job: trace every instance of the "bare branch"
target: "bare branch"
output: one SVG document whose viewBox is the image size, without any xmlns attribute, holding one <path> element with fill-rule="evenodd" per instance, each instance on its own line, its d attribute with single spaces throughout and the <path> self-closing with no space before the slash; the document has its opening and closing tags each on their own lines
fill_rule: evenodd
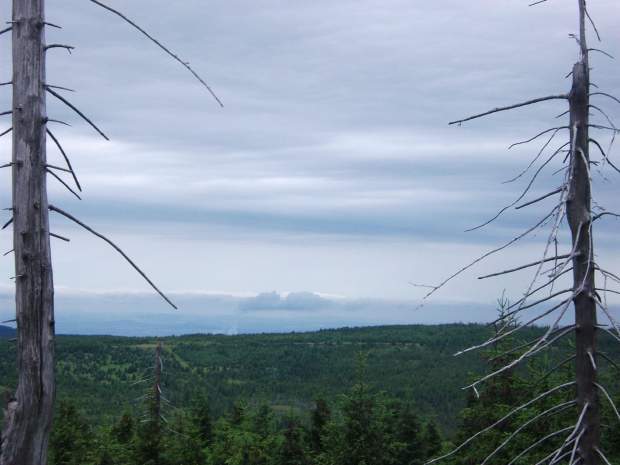
<svg viewBox="0 0 620 465">
<path fill-rule="evenodd" d="M 583 417 L 584 417 L 586 412 L 589 407 L 589 402 L 586 401 L 574 429 L 573 433 L 565 440 L 565 444 L 569 443 L 569 442 L 577 433 L 583 421 Z"/>
<path fill-rule="evenodd" d="M 614 100 L 618 103 L 620 103 L 620 99 L 619 99 L 612 95 L 602 92 L 596 92 L 589 94 L 589 96 L 598 95 L 602 95 Z"/>
<path fill-rule="evenodd" d="M 46 172 L 50 174 L 54 177 L 62 184 L 74 195 L 81 201 L 81 197 L 73 190 L 71 188 L 66 182 L 55 173 L 51 170 L 46 168 Z"/>
<path fill-rule="evenodd" d="M 68 88 L 60 86 L 54 85 L 49 85 L 48 83 L 47 87 L 55 89 L 58 89 L 67 91 L 71 92 L 75 92 L 75 90 Z"/>
<path fill-rule="evenodd" d="M 596 268 L 606 277 L 609 277 L 613 279 L 615 281 L 619 283 L 620 283 L 620 277 L 619 277 L 612 273 L 599 267 Z M 604 289 L 605 292 L 609 291 L 606 289 Z"/>
<path fill-rule="evenodd" d="M 463 388 L 464 389 L 472 388 L 481 383 L 498 375 L 510 369 L 519 364 L 525 359 L 534 355 L 550 345 L 546 338 L 551 334 L 553 328 L 556 326 L 564 315 L 575 294 L 573 295 L 569 301 L 564 302 L 564 307 L 552 325 L 550 325 L 546 333 L 529 349 L 515 360 L 499 369 L 485 376 L 474 383 Z M 523 326 L 499 336 L 493 341 L 491 343 L 501 339 L 536 321 L 553 312 L 555 308 L 552 309 L 545 312 L 532 319 Z M 454 355 L 458 355 L 473 350 L 472 347 Z M 489 345 L 486 343 L 480 346 Z"/>
<path fill-rule="evenodd" d="M 93 234 L 106 242 L 110 245 L 126 259 L 129 263 L 150 285 L 154 290 L 162 296 L 173 308 L 177 309 L 176 305 L 173 304 L 154 284 L 138 266 L 117 246 L 107 238 L 101 234 L 95 231 L 91 228 L 70 214 L 50 204 L 48 207 L 51 211 L 54 211 L 62 215 L 71 220 Z"/>
<path fill-rule="evenodd" d="M 608 130 L 615 132 L 613 133 L 620 132 L 617 128 L 613 127 L 609 127 L 601 125 L 595 124 L 589 124 L 588 127 L 595 128 L 595 129 Z"/>
<path fill-rule="evenodd" d="M 524 102 L 504 107 L 499 107 L 489 111 L 459 120 L 456 120 L 449 123 L 449 125 L 456 124 L 460 124 L 464 122 L 485 116 L 491 114 L 512 109 L 529 105 L 537 103 L 544 101 L 557 99 L 568 100 L 569 96 L 566 94 L 561 94 L 557 95 L 554 95 L 538 98 Z"/>
<path fill-rule="evenodd" d="M 544 442 L 551 438 L 564 433 L 573 429 L 573 427 L 571 426 L 551 433 L 530 446 L 513 459 L 508 465 L 514 465 L 518 460 L 520 458 Z M 545 1 L 547 0 L 542 0 Z"/>
<path fill-rule="evenodd" d="M 604 326 L 600 325 L 597 325 L 597 328 L 601 329 L 605 331 L 619 342 L 620 342 L 620 337 L 615 334 Z"/>
<path fill-rule="evenodd" d="M 493 254 L 504 249 L 510 245 L 518 241 L 536 229 L 548 219 L 558 207 L 554 207 L 552 211 L 548 214 L 535 225 L 523 233 L 501 246 L 488 252 L 454 273 L 426 294 L 421 300 L 425 300 L 447 283 L 465 271 L 484 259 Z"/>
<path fill-rule="evenodd" d="M 599 384 L 595 382 L 594 384 L 595 384 L 600 391 L 602 391 L 605 396 L 609 402 L 611 406 L 619 420 L 620 420 L 620 414 L 615 405 L 615 404 L 607 392 L 604 388 L 604 387 Z"/>
<path fill-rule="evenodd" d="M 589 107 L 598 110 L 607 120 L 613 128 L 617 130 L 616 126 L 613 123 L 611 119 L 607 114 L 607 113 L 597 106 L 590 104 Z"/>
<path fill-rule="evenodd" d="M 533 392 L 536 387 L 546 379 L 553 373 L 560 368 L 565 364 L 575 359 L 577 355 L 572 355 L 564 360 L 548 371 L 543 376 L 538 378 L 534 384 L 523 394 L 515 404 L 516 405 L 519 403 L 532 392 Z M 559 338 L 555 338 L 556 341 Z"/>
<path fill-rule="evenodd" d="M 60 239 L 66 242 L 70 242 L 70 239 L 64 237 L 50 232 L 50 236 Z"/>
<path fill-rule="evenodd" d="M 536 421 L 541 418 L 546 416 L 550 413 L 559 410 L 558 413 L 567 409 L 577 404 L 577 401 L 570 401 L 557 405 L 553 406 L 545 411 L 536 416 L 525 423 L 517 429 L 499 446 L 490 454 L 484 460 L 481 465 L 487 464 L 489 459 L 490 459 L 494 456 L 502 449 L 517 435 L 528 426 Z"/>
<path fill-rule="evenodd" d="M 51 138 L 54 142 L 60 151 L 63 156 L 66 163 L 69 169 L 69 171 L 72 175 L 77 187 L 80 192 L 82 191 L 80 184 L 74 171 L 72 167 L 68 157 L 60 144 L 58 140 L 48 128 L 46 128 L 46 132 Z"/>
<path fill-rule="evenodd" d="M 537 169 L 534 175 L 528 184 L 519 197 L 510 204 L 501 209 L 495 216 L 483 223 L 473 228 L 466 230 L 468 232 L 481 228 L 489 224 L 499 217 L 501 214 L 518 203 L 527 193 L 542 170 L 555 156 L 560 151 L 556 151 Z M 544 147 L 532 162 L 526 169 L 525 171 L 515 178 L 506 182 L 511 182 L 518 178 L 526 172 L 540 155 L 544 149 Z"/>
<path fill-rule="evenodd" d="M 208 84 L 190 67 L 188 62 L 183 61 L 164 46 L 160 42 L 131 20 L 118 11 L 97 0 L 91 0 L 92 2 L 117 15 L 137 29 L 148 38 L 192 73 L 206 88 L 220 105 L 222 107 L 224 106 Z"/>
<path fill-rule="evenodd" d="M 563 187 L 561 187 L 557 189 L 538 198 L 523 204 L 516 206 L 515 209 L 520 209 L 538 202 L 563 191 Z"/>
<path fill-rule="evenodd" d="M 54 165 L 48 164 L 44 165 L 48 168 L 50 168 L 66 172 L 71 173 L 71 170 L 67 169 L 68 168 L 59 167 Z"/>
<path fill-rule="evenodd" d="M 72 127 L 70 124 L 63 121 L 49 118 L 45 118 L 45 123 L 50 122 L 54 122 L 67 126 Z"/>
<path fill-rule="evenodd" d="M 612 465 L 605 456 L 600 450 L 600 449 L 595 447 L 594 449 L 600 457 L 604 460 L 607 465 Z"/>
<path fill-rule="evenodd" d="M 529 296 L 525 296 L 514 304 L 508 307 L 507 306 L 507 310 L 517 307 L 517 308 L 506 313 L 501 317 L 498 318 L 490 324 L 496 323 L 504 317 L 511 316 L 516 314 L 523 310 L 534 307 L 545 301 L 550 300 L 560 295 L 573 292 L 573 289 L 565 289 L 561 291 L 558 291 L 543 298 L 535 302 L 525 305 L 519 305 L 524 303 L 526 297 L 532 296 L 532 295 L 550 285 L 554 281 L 549 281 L 551 282 L 546 283 L 538 288 L 530 292 Z M 566 269 L 562 274 L 568 271 Z M 558 275 L 553 279 L 557 279 Z"/>
<path fill-rule="evenodd" d="M 436 287 L 437 286 L 428 285 L 418 284 L 411 282 L 409 282 L 409 284 L 415 287 L 421 287 L 435 289 Z"/>
<path fill-rule="evenodd" d="M 512 273 L 520 270 L 528 268 L 533 266 L 540 265 L 541 261 L 540 261 L 535 262 L 520 266 L 519 267 L 500 272 L 495 273 L 479 277 L 477 279 L 484 279 L 501 275 L 506 274 Z M 547 258 L 546 258 L 541 262 L 547 262 L 562 259 L 568 258 L 573 256 L 573 254 L 568 254 Z"/>
<path fill-rule="evenodd" d="M 586 7 L 584 10 L 584 11 L 586 15 L 596 34 L 598 40 L 601 41 L 601 38 L 595 24 L 590 16 L 588 11 Z"/>
<path fill-rule="evenodd" d="M 618 172 L 620 173 L 620 169 L 614 165 L 608 157 L 607 153 L 605 153 L 605 152 L 600 145 L 597 140 L 590 138 L 589 141 L 590 142 L 594 143 L 598 148 L 603 156 L 603 159 L 604 163 L 607 163 Z M 611 150 L 611 143 L 612 145 L 614 138 L 615 140 L 615 135 L 614 135 L 610 144 L 609 150 L 610 148 Z"/>
<path fill-rule="evenodd" d="M 592 217 L 592 221 L 596 221 L 597 220 L 601 217 L 607 215 L 615 216 L 616 218 L 620 218 L 620 215 L 616 213 L 610 212 L 602 212 Z"/>
<path fill-rule="evenodd" d="M 10 109 L 9 111 L 7 111 L 0 113 L 0 116 L 9 115 L 13 113 Z"/>
<path fill-rule="evenodd" d="M 549 462 L 549 465 L 551 465 L 557 463 L 567 457 L 572 453 L 570 451 L 565 453 L 559 457 L 554 458 L 552 462 Z M 552 452 L 548 455 L 548 456 L 543 459 L 535 464 L 536 465 L 542 465 L 549 460 L 550 458 L 556 454 L 557 450 Z M 572 464 L 570 465 L 574 465 L 576 464 Z"/>
<path fill-rule="evenodd" d="M 570 109 L 568 110 L 567 110 L 561 113 L 555 117 L 556 119 L 566 115 L 570 113 Z"/>
<path fill-rule="evenodd" d="M 576 382 L 569 382 L 558 386 L 557 386 L 515 409 L 513 410 L 490 426 L 478 432 L 465 441 L 451 452 L 443 456 L 439 457 L 427 462 L 429 465 L 444 459 L 453 455 L 475 439 L 489 430 L 493 429 L 518 412 L 538 401 L 559 390 L 571 386 L 576 385 Z"/>
<path fill-rule="evenodd" d="M 74 46 L 59 44 L 50 44 L 45 46 L 45 51 L 46 51 L 53 48 L 62 48 L 66 49 L 70 54 L 71 52 L 71 50 L 76 48 Z"/>
<path fill-rule="evenodd" d="M 73 110 L 89 124 L 103 137 L 107 140 L 109 139 L 98 127 L 79 110 L 69 102 L 60 95 L 54 91 L 48 86 L 46 86 L 46 90 L 51 94 L 64 103 Z M 90 0 L 93 1 L 95 0 Z"/>
<path fill-rule="evenodd" d="M 505 184 L 512 182 L 521 177 L 525 174 L 538 159 L 555 136 L 555 132 L 544 145 L 538 153 L 532 160 L 528 166 L 518 175 L 511 179 L 502 183 Z M 562 149 L 570 143 L 567 142 L 559 147 L 549 158 L 548 161 L 555 157 L 556 154 L 561 153 Z"/>
<path fill-rule="evenodd" d="M 596 353 L 604 358 L 619 371 L 620 371 L 620 366 L 604 352 L 600 352 L 600 351 Z"/>
<path fill-rule="evenodd" d="M 535 136 L 527 140 L 514 143 L 509 146 L 509 150 L 510 149 L 515 146 L 520 145 L 522 145 L 531 142 L 544 134 L 548 133 L 546 132 L 554 131 L 554 133 L 544 147 L 546 147 L 548 144 L 553 138 L 558 131 L 562 129 L 568 129 L 568 126 L 563 126 L 559 127 L 551 128 L 541 132 Z"/>
<path fill-rule="evenodd" d="M 602 50 L 595 48 L 589 48 L 588 51 L 595 51 L 607 56 L 608 57 L 612 59 L 614 59 L 614 57 L 608 53 Z"/>
<path fill-rule="evenodd" d="M 588 351 L 587 354 L 591 362 L 592 366 L 595 371 L 597 370 L 597 366 L 595 361 L 593 353 L 590 351 Z"/>
<path fill-rule="evenodd" d="M 571 453 L 571 457 L 569 461 L 569 465 L 578 465 L 581 461 L 582 457 L 578 457 L 577 460 L 573 460 L 575 459 L 575 455 L 577 451 L 577 448 L 582 437 L 586 431 L 585 427 L 584 429 L 581 429 L 577 437 L 574 441 L 574 445 Z M 559 458 L 558 461 L 551 462 L 550 465 L 554 463 L 559 463 Z"/>
<path fill-rule="evenodd" d="M 612 316 L 606 306 L 602 305 L 601 305 L 599 301 L 595 299 L 595 302 L 598 307 L 602 309 L 614 327 L 617 333 L 620 335 L 620 329 L 618 326 L 618 324 Z"/>
</svg>

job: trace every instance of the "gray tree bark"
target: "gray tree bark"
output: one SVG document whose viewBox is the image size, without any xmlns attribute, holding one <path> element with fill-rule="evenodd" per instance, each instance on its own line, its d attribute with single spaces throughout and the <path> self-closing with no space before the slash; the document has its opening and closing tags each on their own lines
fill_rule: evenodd
<svg viewBox="0 0 620 465">
<path fill-rule="evenodd" d="M 13 62 L 13 149 L 12 157 L 13 183 L 13 218 L 15 267 L 17 336 L 18 352 L 18 385 L 14 401 L 9 404 L 5 413 L 5 423 L 2 433 L 2 454 L 0 465 L 45 465 L 52 422 L 55 397 L 54 322 L 53 288 L 46 181 L 46 134 L 44 0 L 13 0 L 12 44 Z"/>
<path fill-rule="evenodd" d="M 579 412 L 585 412 L 580 429 L 584 434 L 579 443 L 579 456 L 585 465 L 599 465 L 600 457 L 596 451 L 600 449 L 600 419 L 597 369 L 596 365 L 597 347 L 597 325 L 595 279 L 594 273 L 595 269 L 592 234 L 591 198 L 589 141 L 589 69 L 585 30 L 585 0 L 579 0 L 580 24 L 580 32 L 579 43 L 581 51 L 581 60 L 574 65 L 572 76 L 573 80 L 570 95 L 570 159 L 567 204 L 567 218 L 571 231 L 574 256 L 573 261 L 573 283 L 576 332 L 576 365 L 577 399 Z"/>
</svg>

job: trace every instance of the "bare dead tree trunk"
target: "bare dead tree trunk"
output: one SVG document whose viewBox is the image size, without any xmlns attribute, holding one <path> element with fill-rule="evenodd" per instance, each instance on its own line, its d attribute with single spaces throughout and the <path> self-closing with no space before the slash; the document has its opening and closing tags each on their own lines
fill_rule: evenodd
<svg viewBox="0 0 620 465">
<path fill-rule="evenodd" d="M 579 434 L 583 434 L 579 446 L 579 455 L 585 465 L 596 465 L 600 463 L 600 457 L 596 451 L 600 448 L 600 423 L 599 400 L 597 384 L 598 378 L 596 362 L 597 348 L 597 316 L 592 231 L 589 141 L 589 69 L 585 30 L 585 0 L 579 0 L 580 18 L 580 32 L 579 43 L 581 50 L 581 60 L 574 65 L 572 75 L 572 87 L 569 95 L 570 111 L 570 159 L 567 200 L 566 205 L 567 219 L 571 230 L 573 250 L 573 288 L 576 330 L 576 373 L 578 410 L 584 412 Z"/>
<path fill-rule="evenodd" d="M 547 315 L 555 314 L 555 321 L 542 336 L 522 346 L 523 352 L 517 358 L 471 384 L 468 388 L 474 388 L 497 375 L 514 369 L 516 365 L 546 349 L 565 335 L 575 332 L 575 380 L 555 387 L 541 395 L 514 408 L 497 422 L 472 436 L 451 452 L 430 462 L 435 462 L 454 455 L 482 435 L 526 408 L 560 390 L 577 389 L 576 399 L 546 410 L 532 421 L 553 415 L 558 407 L 577 407 L 574 424 L 565 429 L 566 439 L 542 463 L 559 463 L 570 456 L 570 464 L 596 465 L 610 463 L 601 447 L 601 412 L 600 399 L 608 401 L 613 411 L 620 416 L 612 398 L 599 382 L 598 351 L 598 330 L 607 331 L 620 341 L 620 326 L 612 316 L 605 300 L 600 298 L 595 287 L 595 273 L 600 273 L 605 281 L 611 276 L 616 284 L 620 283 L 616 275 L 601 268 L 595 262 L 592 225 L 594 220 L 605 215 L 620 217 L 618 213 L 605 211 L 593 216 L 591 163 L 589 147 L 592 143 L 603 157 L 603 165 L 608 164 L 620 172 L 609 160 L 614 139 L 620 131 L 607 114 L 597 106 L 590 104 L 590 96 L 605 97 L 620 103 L 616 97 L 600 91 L 590 93 L 589 60 L 585 24 L 588 19 L 597 35 L 595 26 L 587 11 L 585 0 L 578 0 L 579 12 L 579 34 L 574 36 L 579 45 L 580 59 L 572 68 L 572 85 L 569 94 L 551 95 L 504 107 L 498 108 L 450 123 L 460 123 L 495 113 L 554 99 L 566 99 L 569 104 L 569 125 L 549 129 L 522 143 L 526 143 L 550 133 L 548 140 L 536 157 L 542 155 L 560 130 L 569 129 L 569 141 L 555 149 L 533 176 L 531 183 L 545 165 L 568 146 L 569 164 L 561 187 L 549 193 L 514 207 L 523 208 L 554 196 L 559 197 L 553 209 L 539 222 L 519 236 L 463 268 L 431 291 L 426 297 L 440 288 L 448 281 L 483 258 L 504 248 L 547 223 L 552 226 L 541 258 L 531 263 L 488 275 L 481 278 L 510 274 L 526 268 L 535 267 L 534 278 L 521 299 L 507 308 L 509 316 L 517 316 L 522 310 L 540 307 L 538 314 L 515 328 L 505 327 L 486 342 L 466 349 L 462 353 L 486 347 L 514 334 L 521 328 L 535 324 Z M 571 230 L 570 253 L 560 254 L 557 247 L 559 229 L 565 217 Z M 511 463 L 515 462 L 539 446 L 550 445 L 554 432 L 536 442 L 519 453 Z M 589 136 L 590 129 L 599 134 L 603 131 L 611 133 L 609 147 L 606 152 L 597 140 Z M 489 463 L 520 431 L 529 426 L 529 422 L 523 425 L 484 460 L 483 464 Z M 557 328 L 570 305 L 574 305 L 575 325 Z M 572 279 L 571 288 L 557 290 L 554 286 L 572 267 Z M 597 324 L 598 307 L 606 315 L 615 332 Z M 590 123 L 590 113 L 595 109 L 609 124 L 603 125 Z M 484 225 L 495 220 L 503 211 L 518 204 L 529 189 L 529 185 L 520 197 Z M 600 360 L 617 368 L 617 364 L 603 354 Z M 553 262 L 550 272 L 544 271 L 543 264 Z M 600 292 L 619 292 L 603 287 Z M 554 368 L 546 373 L 544 379 L 553 373 Z M 571 361 L 572 356 L 559 366 Z M 537 281 L 546 279 L 541 286 Z M 565 296 L 558 302 L 553 300 Z M 548 291 L 547 297 L 541 294 Z"/>
<path fill-rule="evenodd" d="M 13 17 L 10 27 L 0 31 L 2 33 L 12 30 L 13 62 L 13 127 L 13 153 L 12 157 L 13 181 L 13 213 L 16 295 L 16 318 L 18 329 L 18 385 L 15 397 L 8 396 L 4 425 L 2 429 L 2 452 L 0 465 L 45 465 L 53 416 L 55 395 L 54 324 L 54 296 L 48 211 L 52 210 L 70 219 L 107 242 L 125 258 L 170 305 L 176 307 L 129 258 L 126 254 L 111 241 L 63 210 L 48 204 L 46 185 L 46 171 L 50 173 L 73 194 L 77 195 L 64 181 L 50 170 L 46 160 L 46 136 L 48 119 L 46 115 L 46 91 L 64 103 L 107 139 L 98 127 L 66 99 L 45 84 L 45 55 L 48 48 L 60 47 L 70 49 L 74 47 L 57 44 L 45 46 L 44 0 L 13 0 Z M 189 65 L 121 13 L 97 0 L 91 1 L 116 14 L 136 28 L 191 72 L 222 105 L 211 89 Z M 48 132 L 67 162 L 67 169 L 59 169 L 70 172 L 79 190 L 80 186 L 67 157 L 58 140 Z M 156 378 L 157 414 L 160 402 L 159 381 L 161 363 L 160 346 L 157 353 Z"/>
<path fill-rule="evenodd" d="M 44 0 L 14 0 L 12 28 L 13 63 L 13 202 L 16 299 L 16 314 L 18 334 L 18 386 L 14 401 L 8 405 L 2 437 L 3 453 L 0 463 L 4 465 L 46 465 L 48 444 L 52 424 L 55 394 L 53 284 L 52 275 L 46 181 L 46 138 Z"/>
<path fill-rule="evenodd" d="M 153 389 L 152 410 L 151 414 L 152 418 L 158 419 L 160 415 L 161 405 L 161 375 L 162 371 L 161 352 L 161 343 L 156 348 L 156 353 L 154 371 L 154 384 Z"/>
</svg>

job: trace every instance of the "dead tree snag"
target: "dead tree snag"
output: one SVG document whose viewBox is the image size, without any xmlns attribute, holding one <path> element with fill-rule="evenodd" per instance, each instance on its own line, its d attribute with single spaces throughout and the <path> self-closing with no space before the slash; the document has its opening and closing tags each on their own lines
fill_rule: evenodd
<svg viewBox="0 0 620 465">
<path fill-rule="evenodd" d="M 574 354 L 561 364 L 575 363 L 574 381 L 554 387 L 537 398 L 513 406 L 513 410 L 494 424 L 472 436 L 452 452 L 431 462 L 438 461 L 451 456 L 497 425 L 502 424 L 519 412 L 556 391 L 561 390 L 572 399 L 547 409 L 520 427 L 482 462 L 487 463 L 519 433 L 541 419 L 555 414 L 556 409 L 571 409 L 570 424 L 560 431 L 541 438 L 514 457 L 513 463 L 535 450 L 547 447 L 551 452 L 541 463 L 565 463 L 567 457 L 570 464 L 597 465 L 608 462 L 601 440 L 601 398 L 605 398 L 619 418 L 618 411 L 606 390 L 599 382 L 600 367 L 597 357 L 617 368 L 615 363 L 599 352 L 597 332 L 601 330 L 610 331 L 597 323 L 597 309 L 602 310 L 615 332 L 614 337 L 620 342 L 620 329 L 600 295 L 618 291 L 608 288 L 596 289 L 595 274 L 618 284 L 620 280 L 616 275 L 599 267 L 595 260 L 592 221 L 606 215 L 617 217 L 617 213 L 602 211 L 593 216 L 592 167 L 597 164 L 590 159 L 590 146 L 596 147 L 602 156 L 599 168 L 607 165 L 620 172 L 609 159 L 615 137 L 619 131 L 607 114 L 598 107 L 590 104 L 590 95 L 601 95 L 620 103 L 618 99 L 603 92 L 590 93 L 589 50 L 586 43 L 586 17 L 597 32 L 586 8 L 586 0 L 579 0 L 579 34 L 570 36 L 576 39 L 579 47 L 579 59 L 572 69 L 572 85 L 569 93 L 549 96 L 495 109 L 450 123 L 457 124 L 484 116 L 553 99 L 565 99 L 568 103 L 569 125 L 545 130 L 522 144 L 549 133 L 550 137 L 522 175 L 538 161 L 541 165 L 520 197 L 483 225 L 495 220 L 507 209 L 513 207 L 524 198 L 540 171 L 560 154 L 565 154 L 568 164 L 557 171 L 565 173 L 561 186 L 553 191 L 514 207 L 523 208 L 551 198 L 556 199 L 550 211 L 531 228 L 462 269 L 431 290 L 427 297 L 463 271 L 487 256 L 500 250 L 548 224 L 550 230 L 541 256 L 527 264 L 481 277 L 481 279 L 533 268 L 533 277 L 522 298 L 507 308 L 503 317 L 516 318 L 523 310 L 537 308 L 537 313 L 523 324 L 504 326 L 487 341 L 462 352 L 488 347 L 514 334 L 522 328 L 540 322 L 542 318 L 552 316 L 553 322 L 542 336 L 521 346 L 522 353 L 469 386 L 473 389 L 500 374 L 512 370 L 523 361 L 536 355 L 567 335 L 574 336 Z M 599 142 L 588 135 L 592 131 L 611 133 L 609 148 L 605 151 Z M 568 141 L 554 150 L 549 147 L 558 131 L 567 131 Z M 574 325 L 558 326 L 572 304 L 574 311 Z M 590 119 L 593 108 L 605 118 L 606 124 L 591 124 Z M 561 227 L 565 220 L 570 230 L 570 239 L 562 246 Z M 563 277 L 572 273 L 570 286 L 563 285 Z M 561 442 L 553 442 L 558 434 L 565 439 Z M 538 159 L 550 151 L 545 161 Z"/>
<path fill-rule="evenodd" d="M 79 199 L 79 195 L 57 173 L 67 172 L 71 175 L 79 192 L 81 187 L 65 152 L 60 143 L 47 126 L 50 121 L 46 113 L 46 92 L 58 99 L 74 111 L 103 137 L 109 139 L 95 124 L 66 99 L 53 89 L 70 90 L 46 83 L 46 51 L 57 48 L 72 49 L 71 45 L 55 44 L 46 45 L 44 32 L 47 26 L 58 27 L 44 20 L 44 0 L 13 0 L 13 14 L 9 27 L 0 30 L 0 35 L 12 31 L 13 80 L 0 85 L 13 85 L 13 107 L 0 115 L 12 114 L 12 127 L 1 133 L 0 137 L 12 132 L 13 142 L 12 161 L 3 167 L 12 166 L 12 218 L 3 227 L 13 226 L 13 250 L 15 258 L 16 313 L 18 352 L 18 385 L 15 396 L 9 395 L 2 432 L 2 450 L 0 465 L 45 465 L 53 416 L 55 396 L 54 326 L 54 293 L 50 244 L 50 236 L 68 240 L 49 231 L 49 211 L 54 211 L 71 220 L 107 242 L 129 262 L 170 305 L 175 306 L 114 243 L 61 209 L 48 204 L 46 178 L 48 173 Z M 189 70 L 222 105 L 210 88 L 189 66 L 142 29 L 120 13 L 98 1 L 90 1 L 118 15 L 135 27 Z M 46 138 L 48 134 L 63 156 L 66 167 L 48 165 L 46 159 Z"/>
<path fill-rule="evenodd" d="M 13 57 L 13 92 L 12 125 L 13 145 L 12 158 L 13 182 L 13 217 L 18 357 L 19 378 L 15 401 L 9 404 L 2 437 L 3 453 L 0 462 L 4 465 L 33 464 L 45 464 L 55 398 L 54 319 L 53 286 L 46 183 L 46 123 L 44 11 L 43 0 L 13 1 L 12 35 Z"/>
</svg>

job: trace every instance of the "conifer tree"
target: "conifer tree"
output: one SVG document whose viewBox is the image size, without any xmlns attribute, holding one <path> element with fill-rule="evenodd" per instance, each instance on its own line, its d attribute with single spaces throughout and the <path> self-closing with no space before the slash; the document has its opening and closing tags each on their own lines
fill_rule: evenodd
<svg viewBox="0 0 620 465">
<path fill-rule="evenodd" d="M 80 465 L 86 462 L 86 458 L 88 454 L 93 437 L 89 427 L 82 413 L 78 411 L 74 403 L 69 400 L 63 399 L 59 403 L 56 413 L 50 441 L 49 460 L 50 465 Z"/>
<path fill-rule="evenodd" d="M 309 432 L 309 442 L 314 454 L 320 454 L 323 450 L 323 436 L 325 431 L 325 427 L 331 418 L 331 412 L 328 406 L 327 401 L 320 396 L 318 396 L 315 401 L 315 407 L 311 412 L 311 422 Z"/>
</svg>

